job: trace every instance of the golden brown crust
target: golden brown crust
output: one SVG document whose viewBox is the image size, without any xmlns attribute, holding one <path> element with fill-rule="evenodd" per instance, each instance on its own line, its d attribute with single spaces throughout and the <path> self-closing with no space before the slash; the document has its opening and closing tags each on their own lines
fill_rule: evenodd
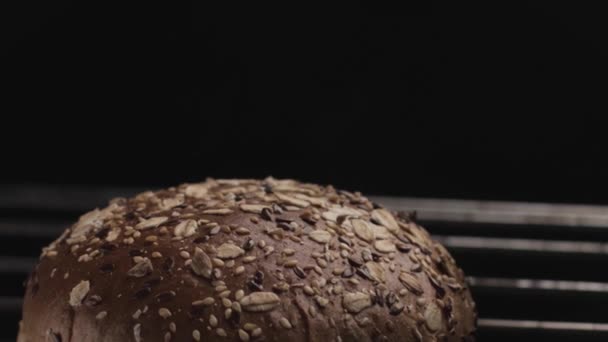
<svg viewBox="0 0 608 342">
<path fill-rule="evenodd" d="M 143 193 L 131 199 L 114 199 L 107 208 L 88 213 L 43 251 L 40 262 L 27 284 L 19 342 L 50 341 L 273 341 L 471 341 L 476 319 L 475 307 L 461 271 L 444 248 L 431 240 L 427 232 L 405 215 L 394 215 L 358 194 L 293 181 L 269 179 L 263 180 L 211 180 L 197 184 L 187 184 L 161 191 Z"/>
</svg>

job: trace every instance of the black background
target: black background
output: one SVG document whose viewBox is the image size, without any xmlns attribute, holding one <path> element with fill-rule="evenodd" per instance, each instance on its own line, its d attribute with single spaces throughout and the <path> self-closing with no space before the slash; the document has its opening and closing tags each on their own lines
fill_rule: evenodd
<svg viewBox="0 0 608 342">
<path fill-rule="evenodd" d="M 607 27 L 599 9 L 546 1 L 495 3 L 449 3 L 379 11 L 350 4 L 348 8 L 262 7 L 258 4 L 232 4 L 223 9 L 200 3 L 93 3 L 62 0 L 54 2 L 20 2 L 2 10 L 2 129 L 2 183 L 168 185 L 207 177 L 292 177 L 375 194 L 564 202 L 608 202 L 606 136 Z"/>
</svg>

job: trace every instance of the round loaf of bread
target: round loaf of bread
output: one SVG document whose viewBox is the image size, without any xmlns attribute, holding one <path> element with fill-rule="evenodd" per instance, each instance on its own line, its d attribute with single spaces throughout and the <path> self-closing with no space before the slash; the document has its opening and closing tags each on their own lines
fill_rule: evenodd
<svg viewBox="0 0 608 342">
<path fill-rule="evenodd" d="M 39 262 L 27 283 L 18 342 L 60 342 L 244 341 L 336 342 L 387 341 L 472 341 L 476 323 L 476 310 L 462 272 L 443 246 L 433 241 L 411 214 L 392 213 L 359 194 L 311 184 L 268 178 L 264 180 L 209 180 L 196 184 L 187 184 L 159 191 L 142 193 L 130 199 L 119 198 L 111 201 L 107 207 L 88 212 L 43 251 Z"/>
</svg>

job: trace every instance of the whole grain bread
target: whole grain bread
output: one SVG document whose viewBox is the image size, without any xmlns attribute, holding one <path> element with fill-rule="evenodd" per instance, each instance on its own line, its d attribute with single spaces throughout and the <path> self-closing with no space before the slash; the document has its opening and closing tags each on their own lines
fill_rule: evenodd
<svg viewBox="0 0 608 342">
<path fill-rule="evenodd" d="M 106 208 L 94 210 L 86 214 L 43 251 L 38 264 L 28 280 L 18 342 L 61 341 L 87 342 L 168 341 L 320 341 L 472 341 L 476 323 L 476 310 L 463 274 L 445 248 L 432 240 L 411 214 L 392 213 L 357 193 L 336 190 L 332 187 L 268 178 L 264 180 L 209 180 L 196 184 L 186 184 L 159 191 L 142 193 L 130 199 L 113 199 Z"/>
</svg>

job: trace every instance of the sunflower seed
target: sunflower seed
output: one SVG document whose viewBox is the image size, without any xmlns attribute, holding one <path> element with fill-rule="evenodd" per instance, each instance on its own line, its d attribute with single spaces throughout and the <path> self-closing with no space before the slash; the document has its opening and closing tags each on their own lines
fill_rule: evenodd
<svg viewBox="0 0 608 342">
<path fill-rule="evenodd" d="M 197 247 L 193 256 L 191 265 L 190 265 L 194 273 L 208 279 L 211 279 L 213 269 L 213 265 L 211 260 L 209 256 L 201 249 Z"/>
<path fill-rule="evenodd" d="M 399 279 L 406 288 L 415 294 L 419 295 L 423 293 L 423 291 L 422 287 L 416 277 L 412 274 L 406 272 L 402 272 L 399 276 Z"/>
<path fill-rule="evenodd" d="M 353 219 L 350 221 L 352 225 L 354 233 L 361 239 L 367 242 L 372 242 L 375 238 L 375 236 L 374 232 L 371 227 L 370 227 L 368 222 L 361 219 Z"/>
<path fill-rule="evenodd" d="M 198 227 L 198 223 L 194 220 L 190 219 L 180 222 L 174 229 L 174 235 L 177 237 L 189 237 L 195 234 Z"/>
<path fill-rule="evenodd" d="M 371 215 L 372 219 L 376 221 L 381 225 L 388 229 L 392 234 L 397 234 L 399 230 L 399 225 L 391 213 L 385 209 L 377 209 L 373 210 Z"/>
<path fill-rule="evenodd" d="M 139 222 L 135 227 L 135 229 L 139 230 L 143 230 L 156 227 L 163 223 L 167 221 L 169 219 L 166 217 L 155 217 Z"/>
<path fill-rule="evenodd" d="M 309 238 L 316 242 L 323 244 L 324 244 L 328 243 L 331 239 L 331 235 L 329 232 L 322 230 L 315 230 L 309 233 Z"/>
<path fill-rule="evenodd" d="M 82 303 L 83 299 L 85 298 L 88 293 L 90 289 L 90 282 L 88 281 L 81 281 L 72 289 L 69 298 L 69 304 L 73 307 L 79 307 Z"/>
<path fill-rule="evenodd" d="M 430 302 L 427 306 L 424 312 L 424 316 L 426 325 L 431 332 L 437 331 L 441 329 L 443 325 L 443 320 L 442 313 L 439 307 L 433 302 Z"/>
<path fill-rule="evenodd" d="M 295 206 L 304 208 L 309 206 L 311 204 L 307 201 L 303 200 L 287 195 L 280 193 L 275 193 L 275 196 L 281 201 L 287 204 L 293 205 Z"/>
<path fill-rule="evenodd" d="M 374 246 L 376 250 L 382 253 L 389 253 L 394 252 L 396 251 L 396 247 L 395 245 L 392 241 L 388 240 L 378 240 L 374 242 Z"/>
<path fill-rule="evenodd" d="M 275 294 L 271 292 L 254 292 L 244 297 L 239 301 L 241 305 L 245 311 L 256 312 L 260 312 L 269 311 L 273 309 L 279 305 L 280 301 L 279 297 Z"/>
<path fill-rule="evenodd" d="M 217 209 L 209 209 L 205 210 L 202 212 L 203 214 L 212 215 L 227 215 L 232 213 L 233 212 L 231 209 L 225 208 L 219 208 Z"/>
<path fill-rule="evenodd" d="M 184 198 L 182 194 L 178 195 L 178 196 L 170 198 L 166 198 L 161 201 L 160 209 L 163 210 L 169 210 L 173 208 L 182 205 L 184 202 Z"/>
<path fill-rule="evenodd" d="M 191 184 L 187 185 L 184 191 L 187 196 L 198 198 L 205 198 L 207 195 L 210 185 L 210 183 L 201 183 L 197 184 Z"/>
<path fill-rule="evenodd" d="M 225 243 L 224 243 L 217 248 L 217 257 L 221 259 L 233 259 L 245 254 L 245 251 L 241 248 L 233 244 Z"/>
<path fill-rule="evenodd" d="M 372 261 L 365 263 L 365 266 L 369 272 L 370 275 L 378 281 L 383 282 L 387 281 L 386 280 L 384 267 L 380 264 Z"/>
<path fill-rule="evenodd" d="M 357 314 L 367 308 L 372 306 L 371 295 L 361 292 L 355 292 L 353 293 L 348 293 L 344 295 L 342 305 L 348 312 Z"/>
<path fill-rule="evenodd" d="M 256 204 L 241 204 L 239 207 L 242 211 L 250 213 L 254 213 L 259 214 L 261 213 L 263 209 L 268 208 L 266 205 Z"/>
<path fill-rule="evenodd" d="M 145 276 L 153 271 L 153 267 L 151 262 L 148 258 L 144 258 L 141 262 L 138 263 L 127 272 L 127 275 L 133 277 L 140 278 Z"/>
</svg>

